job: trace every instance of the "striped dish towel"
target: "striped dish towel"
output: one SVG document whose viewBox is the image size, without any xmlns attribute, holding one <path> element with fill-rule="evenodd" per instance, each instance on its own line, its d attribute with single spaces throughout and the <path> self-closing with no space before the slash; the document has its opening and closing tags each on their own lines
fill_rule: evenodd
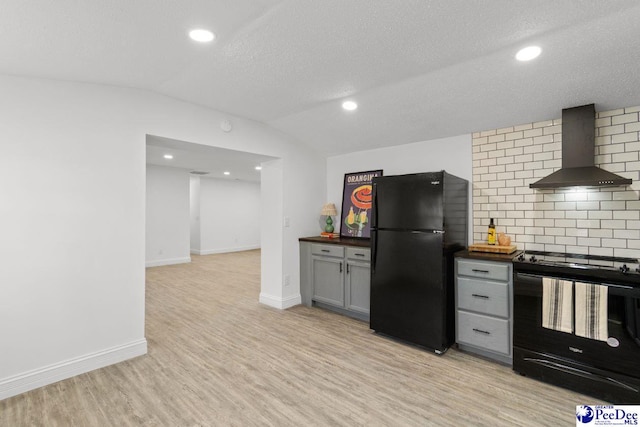
<svg viewBox="0 0 640 427">
<path fill-rule="evenodd" d="M 549 277 L 543 277 L 542 315 L 542 326 L 545 328 L 569 333 L 573 333 L 573 319 L 572 294 L 573 282 Z"/>
<path fill-rule="evenodd" d="M 608 315 L 608 290 L 606 286 L 579 282 L 575 282 L 575 335 L 601 341 L 607 341 L 608 337 L 608 327 L 607 323 Z"/>
</svg>

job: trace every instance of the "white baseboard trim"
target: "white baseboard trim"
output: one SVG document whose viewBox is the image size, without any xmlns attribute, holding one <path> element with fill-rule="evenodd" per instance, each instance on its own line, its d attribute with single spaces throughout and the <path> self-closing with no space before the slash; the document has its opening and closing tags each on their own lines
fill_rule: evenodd
<svg viewBox="0 0 640 427">
<path fill-rule="evenodd" d="M 170 265 L 186 263 L 190 263 L 191 261 L 191 257 L 184 257 L 180 258 L 166 259 L 150 261 L 146 261 L 145 266 L 146 267 L 152 267 Z"/>
<path fill-rule="evenodd" d="M 251 250 L 259 249 L 262 247 L 259 245 L 251 245 L 253 246 L 237 247 L 217 249 L 203 250 L 191 249 L 191 254 L 202 255 L 206 255 L 224 253 L 237 252 Z"/>
<path fill-rule="evenodd" d="M 279 309 L 287 309 L 294 306 L 301 304 L 301 296 L 300 294 L 284 298 L 277 297 L 263 293 L 260 293 L 259 300 L 260 303 Z"/>
<path fill-rule="evenodd" d="M 143 355 L 147 353 L 147 341 L 144 339 L 65 361 L 4 379 L 0 379 L 0 400 L 15 396 L 34 389 L 91 371 Z"/>
</svg>

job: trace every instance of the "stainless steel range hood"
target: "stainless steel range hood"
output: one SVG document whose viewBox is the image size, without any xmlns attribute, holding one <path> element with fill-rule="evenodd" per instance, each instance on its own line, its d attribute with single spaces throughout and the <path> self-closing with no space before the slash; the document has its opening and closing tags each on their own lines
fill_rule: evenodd
<svg viewBox="0 0 640 427">
<path fill-rule="evenodd" d="M 633 183 L 631 179 L 625 178 L 595 166 L 595 107 L 593 103 L 585 106 L 570 108 L 562 110 L 562 164 L 561 169 L 534 183 L 529 184 L 530 188 L 547 188 L 584 187 L 623 186 Z"/>
</svg>

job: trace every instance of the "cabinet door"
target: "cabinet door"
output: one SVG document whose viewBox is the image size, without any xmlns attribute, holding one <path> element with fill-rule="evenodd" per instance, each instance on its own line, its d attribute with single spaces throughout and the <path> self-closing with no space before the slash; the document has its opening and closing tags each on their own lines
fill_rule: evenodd
<svg viewBox="0 0 640 427">
<path fill-rule="evenodd" d="M 345 268 L 343 258 L 337 258 L 321 257 L 313 256 L 312 261 L 313 300 L 320 302 L 330 304 L 340 307 L 344 307 L 344 274 Z"/>
<path fill-rule="evenodd" d="M 362 313 L 369 314 L 370 310 L 370 267 L 369 263 L 347 261 L 346 281 L 347 307 L 348 309 Z"/>
</svg>

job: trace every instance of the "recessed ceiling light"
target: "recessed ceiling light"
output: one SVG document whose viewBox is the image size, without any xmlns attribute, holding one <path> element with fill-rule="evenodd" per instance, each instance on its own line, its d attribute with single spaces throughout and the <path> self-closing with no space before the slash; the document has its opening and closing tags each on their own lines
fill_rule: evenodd
<svg viewBox="0 0 640 427">
<path fill-rule="evenodd" d="M 189 32 L 189 35 L 192 40 L 200 42 L 208 42 L 212 41 L 215 37 L 215 35 L 210 31 L 203 29 L 194 29 Z"/>
<path fill-rule="evenodd" d="M 228 176 L 229 174 L 230 176 L 230 172 L 228 171 L 224 171 L 223 174 Z"/>
<path fill-rule="evenodd" d="M 342 108 L 348 111 L 352 111 L 357 109 L 358 107 L 357 103 L 353 101 L 346 101 L 342 103 Z"/>
<path fill-rule="evenodd" d="M 169 154 L 165 154 L 163 157 L 166 159 L 173 159 L 173 155 Z"/>
<path fill-rule="evenodd" d="M 256 165 L 255 170 L 259 171 L 263 168 L 261 166 L 257 166 Z"/>
<path fill-rule="evenodd" d="M 528 61 L 533 59 L 539 56 L 541 52 L 541 48 L 537 46 L 530 46 L 525 48 L 524 48 L 517 52 L 516 56 L 515 56 L 517 60 L 522 61 Z"/>
</svg>

